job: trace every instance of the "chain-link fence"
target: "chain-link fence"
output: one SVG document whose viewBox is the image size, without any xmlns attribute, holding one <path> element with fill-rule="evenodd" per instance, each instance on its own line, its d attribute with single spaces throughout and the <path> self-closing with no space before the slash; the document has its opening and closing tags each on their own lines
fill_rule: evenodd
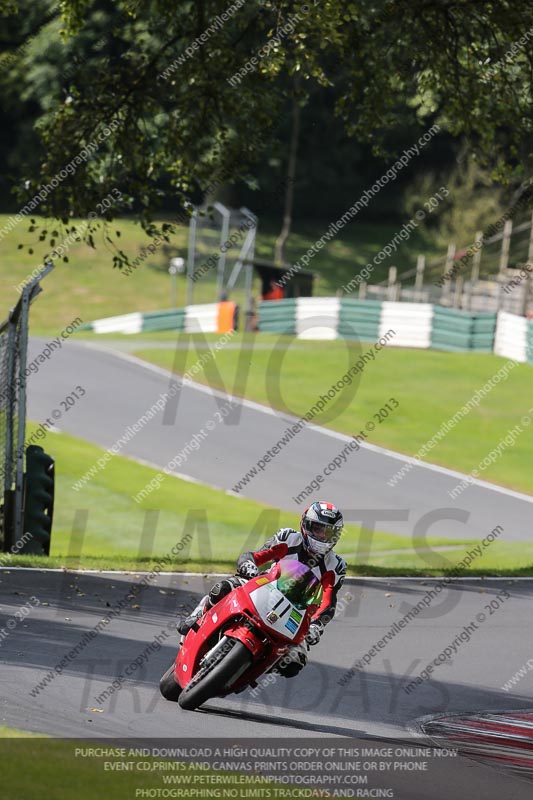
<svg viewBox="0 0 533 800">
<path fill-rule="evenodd" d="M 24 451 L 26 412 L 26 369 L 28 334 L 29 308 L 30 304 L 40 291 L 39 281 L 53 268 L 53 264 L 48 264 L 32 279 L 23 288 L 19 300 L 4 322 L 0 323 L 0 478 L 2 489 L 0 496 L 0 539 L 3 551 L 14 551 L 23 534 L 23 507 Z"/>
</svg>

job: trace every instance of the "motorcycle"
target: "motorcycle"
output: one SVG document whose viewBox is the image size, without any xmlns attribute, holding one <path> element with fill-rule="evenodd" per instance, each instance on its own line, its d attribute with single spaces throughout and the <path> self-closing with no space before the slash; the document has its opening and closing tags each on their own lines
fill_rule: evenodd
<svg viewBox="0 0 533 800">
<path fill-rule="evenodd" d="M 307 566 L 295 560 L 286 559 L 274 563 L 270 569 L 231 591 L 197 621 L 182 640 L 175 662 L 160 679 L 160 691 L 165 699 L 178 703 L 183 710 L 194 710 L 210 699 L 244 691 L 248 687 L 256 688 L 258 680 L 264 673 L 273 671 L 276 665 L 292 647 L 303 642 L 308 631 L 311 620 L 322 599 L 322 587 L 320 581 Z"/>
</svg>

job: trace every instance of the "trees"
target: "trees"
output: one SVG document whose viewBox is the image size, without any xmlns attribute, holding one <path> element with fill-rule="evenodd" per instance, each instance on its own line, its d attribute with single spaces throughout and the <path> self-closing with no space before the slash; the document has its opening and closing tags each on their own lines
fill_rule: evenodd
<svg viewBox="0 0 533 800">
<path fill-rule="evenodd" d="M 213 180 L 246 179 L 270 143 L 294 76 L 298 74 L 299 100 L 304 104 L 314 86 L 334 85 L 336 113 L 343 118 L 347 131 L 383 154 L 396 129 L 416 119 L 423 130 L 435 122 L 456 136 L 467 135 L 478 158 L 489 160 L 497 177 L 515 182 L 527 178 L 530 168 L 533 7 L 523 0 L 389 0 L 350 2 L 346 0 L 228 0 L 228 6 L 214 0 L 153 0 L 148 4 L 133 0 L 63 0 L 65 35 L 55 21 L 49 24 L 47 47 L 40 51 L 30 46 L 23 58 L 27 69 L 34 70 L 52 64 L 59 73 L 57 85 L 39 115 L 44 155 L 19 193 L 22 205 L 93 142 L 93 155 L 49 193 L 40 208 L 54 217 L 87 216 L 103 198 L 119 187 L 125 205 L 137 212 L 149 232 L 155 232 L 150 216 L 165 195 L 174 195 L 182 207 L 207 189 Z M 0 9 L 7 13 L 9 5 L 23 16 L 28 1 L 13 3 L 2 0 Z M 50 4 L 41 0 L 41 14 L 50 14 Z M 33 73 L 22 77 L 26 83 L 36 79 Z M 103 216 L 111 218 L 118 205 Z M 106 136 L 113 121 L 118 126 Z"/>
</svg>

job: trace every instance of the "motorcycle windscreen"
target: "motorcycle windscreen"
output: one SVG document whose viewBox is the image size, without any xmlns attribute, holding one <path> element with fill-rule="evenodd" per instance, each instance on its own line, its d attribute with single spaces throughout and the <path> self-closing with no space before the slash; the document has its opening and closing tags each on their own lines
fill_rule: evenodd
<svg viewBox="0 0 533 800">
<path fill-rule="evenodd" d="M 304 610 L 310 605 L 314 604 L 319 605 L 322 599 L 323 590 L 320 581 L 307 566 L 296 560 L 289 559 L 279 561 L 280 572 L 277 582 L 277 588 L 296 607 Z"/>
<path fill-rule="evenodd" d="M 295 607 L 277 587 L 276 582 L 272 581 L 258 587 L 250 592 L 250 597 L 265 626 L 277 632 L 288 639 L 295 639 L 305 618 L 305 611 Z"/>
</svg>

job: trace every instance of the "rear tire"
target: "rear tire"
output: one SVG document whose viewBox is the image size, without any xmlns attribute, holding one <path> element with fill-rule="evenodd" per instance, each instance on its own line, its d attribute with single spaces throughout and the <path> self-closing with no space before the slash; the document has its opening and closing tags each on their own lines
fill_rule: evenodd
<svg viewBox="0 0 533 800">
<path fill-rule="evenodd" d="M 252 656 L 247 647 L 237 640 L 227 640 L 231 645 L 231 649 L 227 652 L 223 653 L 208 666 L 201 668 L 193 678 L 190 684 L 183 689 L 178 700 L 180 707 L 185 710 L 194 710 L 200 706 L 209 699 L 216 696 L 221 692 L 237 673 L 243 674 L 252 662 Z"/>
<path fill-rule="evenodd" d="M 182 690 L 181 686 L 176 681 L 174 677 L 174 664 L 172 664 L 162 677 L 159 686 L 162 695 L 166 700 L 177 703 Z"/>
</svg>

